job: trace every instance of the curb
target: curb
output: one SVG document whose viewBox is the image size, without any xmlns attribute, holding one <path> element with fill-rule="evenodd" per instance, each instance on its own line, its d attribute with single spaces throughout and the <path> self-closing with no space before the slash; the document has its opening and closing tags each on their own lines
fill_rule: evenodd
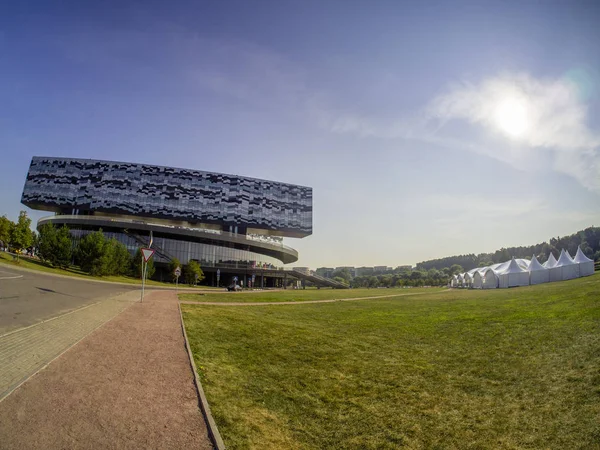
<svg viewBox="0 0 600 450">
<path fill-rule="evenodd" d="M 197 368 L 195 364 L 184 323 L 180 304 L 178 301 L 178 309 L 179 307 L 181 325 L 185 342 L 185 345 L 194 377 L 194 382 L 198 393 L 200 406 L 205 419 L 211 440 L 214 446 L 218 450 L 225 450 L 226 448 L 213 417 L 198 374 Z"/>
</svg>

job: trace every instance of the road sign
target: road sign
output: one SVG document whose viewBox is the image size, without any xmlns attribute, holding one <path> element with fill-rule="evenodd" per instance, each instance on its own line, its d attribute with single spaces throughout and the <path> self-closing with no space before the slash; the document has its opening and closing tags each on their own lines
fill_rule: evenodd
<svg viewBox="0 0 600 450">
<path fill-rule="evenodd" d="M 181 269 L 178 265 L 175 270 L 174 273 L 176 277 L 180 277 L 181 273 Z"/>
<path fill-rule="evenodd" d="M 217 273 L 216 271 L 218 278 L 220 275 L 220 269 L 217 269 Z"/>
<path fill-rule="evenodd" d="M 255 274 L 252 274 L 252 283 L 256 282 L 255 281 Z"/>
<path fill-rule="evenodd" d="M 238 281 L 238 277 L 236 276 L 233 277 L 234 282 L 237 282 Z"/>
<path fill-rule="evenodd" d="M 142 255 L 144 260 L 144 262 L 148 262 L 151 257 L 152 257 L 155 251 L 154 249 L 148 248 L 141 248 Z"/>
</svg>

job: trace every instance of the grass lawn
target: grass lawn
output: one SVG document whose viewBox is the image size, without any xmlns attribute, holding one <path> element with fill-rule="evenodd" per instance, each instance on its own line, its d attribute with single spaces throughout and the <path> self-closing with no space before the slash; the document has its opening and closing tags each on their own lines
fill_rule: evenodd
<svg viewBox="0 0 600 450">
<path fill-rule="evenodd" d="M 299 302 L 304 301 L 337 299 L 371 297 L 399 295 L 404 295 L 429 292 L 430 293 L 442 291 L 447 288 L 394 288 L 392 289 L 317 289 L 295 290 L 291 289 L 280 291 L 255 291 L 227 292 L 212 294 L 203 294 L 185 293 L 179 294 L 180 300 L 187 301 L 210 302 L 236 302 L 240 303 L 255 302 Z"/>
<path fill-rule="evenodd" d="M 82 271 L 77 267 L 72 267 L 68 269 L 62 269 L 51 266 L 37 259 L 25 257 L 21 256 L 17 265 L 12 255 L 4 252 L 0 252 L 0 264 L 2 264 L 36 270 L 43 272 L 81 278 L 99 280 L 104 281 L 117 282 L 141 285 L 141 280 L 137 278 L 126 276 L 116 276 L 94 277 Z M 146 280 L 146 285 L 151 286 L 176 287 L 174 283 L 167 283 L 151 280 Z M 218 289 L 205 286 L 196 286 L 200 289 Z M 179 284 L 181 288 L 191 288 L 192 286 Z"/>
<path fill-rule="evenodd" d="M 486 448 L 503 449 L 526 448 L 579 449 L 600 448 L 600 273 L 591 277 L 530 287 L 485 291 L 450 291 L 377 300 L 302 305 L 237 307 L 181 305 L 191 346 L 213 414 L 228 448 L 311 448 L 354 449 L 397 448 Z"/>
</svg>

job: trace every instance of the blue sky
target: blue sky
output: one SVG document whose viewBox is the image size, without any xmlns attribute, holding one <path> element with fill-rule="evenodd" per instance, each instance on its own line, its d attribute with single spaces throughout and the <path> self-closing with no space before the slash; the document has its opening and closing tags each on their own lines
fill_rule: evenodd
<svg viewBox="0 0 600 450">
<path fill-rule="evenodd" d="M 12 2 L 0 16 L 0 211 L 14 220 L 22 208 L 20 197 L 28 165 L 33 154 L 131 161 L 223 172 L 312 186 L 314 190 L 314 235 L 287 242 L 299 250 L 301 266 L 398 265 L 455 254 L 492 251 L 499 247 L 531 244 L 600 223 L 600 4 L 596 2 L 412 2 L 388 1 L 266 2 L 80 2 Z M 37 220 L 44 212 L 28 211 Z"/>
</svg>

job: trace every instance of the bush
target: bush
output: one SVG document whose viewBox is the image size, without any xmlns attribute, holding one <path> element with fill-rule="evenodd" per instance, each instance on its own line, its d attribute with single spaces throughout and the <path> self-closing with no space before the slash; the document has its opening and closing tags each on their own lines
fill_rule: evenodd
<svg viewBox="0 0 600 450">
<path fill-rule="evenodd" d="M 201 281 L 205 278 L 202 270 L 198 262 L 192 260 L 184 267 L 184 273 L 185 279 L 188 284 L 193 285 Z"/>
</svg>

